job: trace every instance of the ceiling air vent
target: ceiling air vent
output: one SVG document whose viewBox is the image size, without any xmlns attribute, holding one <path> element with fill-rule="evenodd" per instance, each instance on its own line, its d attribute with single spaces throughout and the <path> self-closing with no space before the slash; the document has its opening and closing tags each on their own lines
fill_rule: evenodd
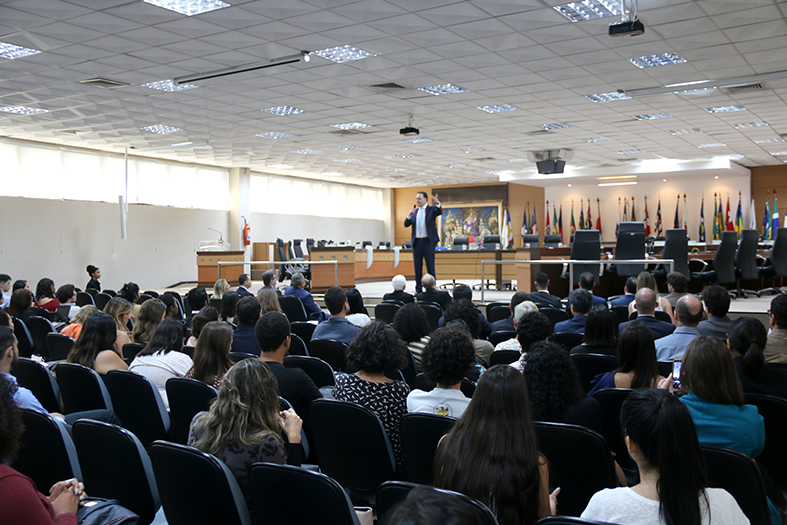
<svg viewBox="0 0 787 525">
<path fill-rule="evenodd" d="M 745 85 L 735 86 L 723 88 L 723 92 L 727 94 L 732 94 L 744 92 L 765 90 L 768 88 L 762 83 L 754 83 Z"/>
<path fill-rule="evenodd" d="M 391 82 L 387 82 L 389 83 L 384 83 L 372 85 L 370 87 L 375 89 L 384 90 L 395 90 L 406 89 L 405 87 L 398 84 Z"/>
<path fill-rule="evenodd" d="M 77 82 L 77 83 L 90 85 L 98 87 L 107 88 L 112 88 L 125 87 L 130 85 L 130 84 L 117 81 L 109 79 L 99 77 L 97 78 L 88 79 Z"/>
</svg>

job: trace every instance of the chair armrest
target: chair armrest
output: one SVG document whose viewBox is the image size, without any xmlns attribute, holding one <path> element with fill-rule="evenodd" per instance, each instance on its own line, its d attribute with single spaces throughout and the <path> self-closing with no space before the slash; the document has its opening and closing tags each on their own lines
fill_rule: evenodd
<svg viewBox="0 0 787 525">
<path fill-rule="evenodd" d="M 759 266 L 761 267 L 765 265 L 765 264 L 768 260 L 769 259 L 759 254 L 756 254 L 756 259 L 757 259 L 763 262 Z"/>
<path fill-rule="evenodd" d="M 703 266 L 702 270 L 700 271 L 705 271 L 705 270 L 708 266 L 708 265 L 707 261 L 700 259 L 689 259 L 689 264 L 692 262 L 700 262 Z"/>
</svg>

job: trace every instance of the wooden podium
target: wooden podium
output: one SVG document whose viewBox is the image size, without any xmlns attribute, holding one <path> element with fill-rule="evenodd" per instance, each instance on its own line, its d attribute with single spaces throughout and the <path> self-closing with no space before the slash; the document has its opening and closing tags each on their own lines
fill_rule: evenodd
<svg viewBox="0 0 787 525">
<path fill-rule="evenodd" d="M 338 286 L 345 288 L 355 287 L 355 254 L 354 247 L 348 246 L 346 247 L 338 247 L 312 248 L 310 255 L 312 261 L 327 261 L 336 260 L 338 263 Z M 329 288 L 335 286 L 335 273 L 334 266 L 329 264 L 321 264 L 317 265 L 311 265 L 311 287 L 312 291 L 323 292 Z"/>
<path fill-rule="evenodd" d="M 197 251 L 198 280 L 198 285 L 205 287 L 213 287 L 218 278 L 218 262 L 237 262 L 237 264 L 221 264 L 221 277 L 229 282 L 233 286 L 237 285 L 237 278 L 244 271 L 245 251 Z"/>
</svg>

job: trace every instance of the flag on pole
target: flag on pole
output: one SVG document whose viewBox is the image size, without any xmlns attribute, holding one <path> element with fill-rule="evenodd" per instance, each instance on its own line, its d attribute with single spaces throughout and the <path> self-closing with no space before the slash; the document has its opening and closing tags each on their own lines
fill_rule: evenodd
<svg viewBox="0 0 787 525">
<path fill-rule="evenodd" d="M 740 237 L 744 227 L 743 223 L 742 200 L 741 202 L 742 196 L 739 190 L 739 201 L 736 214 L 735 225 L 735 229 Z"/>
<path fill-rule="evenodd" d="M 580 230 L 586 229 L 585 228 L 584 214 L 583 207 L 583 199 L 581 199 L 580 206 L 579 227 Z"/>
<path fill-rule="evenodd" d="M 645 238 L 650 237 L 651 233 L 651 231 L 649 223 L 649 215 L 647 205 L 647 196 L 645 196 L 644 199 L 645 204 L 644 211 L 644 222 L 645 226 L 644 228 Z"/>
<path fill-rule="evenodd" d="M 507 209 L 506 207 L 505 212 L 501 238 L 502 242 L 501 245 L 506 249 L 512 249 L 514 240 L 513 232 L 511 228 L 511 221 L 508 207 Z"/>
<path fill-rule="evenodd" d="M 586 220 L 586 225 L 587 229 L 593 229 L 593 224 L 591 216 L 591 202 L 589 198 L 588 200 L 588 210 Z"/>
<path fill-rule="evenodd" d="M 727 197 L 726 210 L 725 219 L 726 227 L 726 231 L 734 231 L 735 227 L 731 219 L 730 210 L 729 194 Z"/>
<path fill-rule="evenodd" d="M 552 228 L 552 232 L 555 236 L 559 234 L 557 213 L 556 206 L 553 202 L 553 217 Z"/>
<path fill-rule="evenodd" d="M 524 210 L 523 218 L 523 222 L 521 228 L 521 234 L 523 245 L 524 243 L 524 237 L 529 234 L 528 218 L 529 210 L 529 203 L 528 201 L 527 206 Z"/>
<path fill-rule="evenodd" d="M 623 204 L 623 216 L 622 221 L 627 223 L 628 219 L 627 203 L 627 199 L 625 196 L 623 199 L 624 203 Z"/>
<path fill-rule="evenodd" d="M 763 240 L 771 240 L 771 223 L 772 217 L 770 211 L 770 202 L 769 204 L 770 196 L 770 192 L 768 189 L 767 194 L 765 212 L 763 220 Z"/>
<path fill-rule="evenodd" d="M 749 213 L 749 229 L 757 229 L 756 216 L 755 203 L 754 199 L 751 199 L 751 203 Z"/>
<path fill-rule="evenodd" d="M 538 235 L 537 218 L 537 214 L 536 205 L 534 204 L 531 217 L 531 234 L 536 235 Z"/>
<path fill-rule="evenodd" d="M 569 232 L 570 230 L 570 235 L 574 235 L 574 234 L 576 230 L 576 225 L 574 215 L 574 205 L 573 200 L 572 198 L 571 205 L 570 227 Z"/>
<path fill-rule="evenodd" d="M 636 216 L 636 212 L 635 201 L 634 196 L 632 196 L 631 215 L 631 221 L 633 222 L 637 222 Z"/>
<path fill-rule="evenodd" d="M 774 190 L 774 199 L 773 216 L 771 230 L 771 237 L 775 239 L 777 229 L 780 227 L 780 220 L 779 216 L 777 200 L 776 195 L 776 190 Z"/>
<path fill-rule="evenodd" d="M 721 233 L 725 230 L 726 226 L 724 222 L 723 202 L 722 195 L 719 193 L 718 215 L 719 233 L 719 238 L 721 238 Z"/>
<path fill-rule="evenodd" d="M 717 193 L 714 193 L 714 200 L 713 223 L 713 240 L 719 240 L 720 236 L 718 216 L 717 203 Z"/>
<path fill-rule="evenodd" d="M 680 195 L 678 195 L 677 200 L 675 214 L 674 219 L 674 223 L 673 228 L 677 229 L 681 227 L 680 224 L 679 215 L 680 199 Z"/>
<path fill-rule="evenodd" d="M 547 235 L 551 235 L 552 231 L 550 223 L 550 216 L 548 208 L 549 204 L 549 203 L 548 199 L 546 202 L 545 211 L 545 236 Z"/>
<path fill-rule="evenodd" d="M 660 198 L 659 196 L 657 211 L 656 224 L 655 231 L 655 235 L 658 239 L 663 237 L 663 229 L 662 218 Z"/>
<path fill-rule="evenodd" d="M 562 203 L 561 201 L 559 209 L 558 222 L 558 226 L 559 234 L 561 238 L 561 242 L 562 242 L 563 236 L 562 213 Z"/>
<path fill-rule="evenodd" d="M 699 242 L 706 242 L 706 236 L 704 216 L 704 194 L 701 201 L 700 219 L 699 234 Z"/>
<path fill-rule="evenodd" d="M 597 211 L 596 228 L 599 232 L 599 236 L 602 237 L 602 231 L 600 213 L 600 200 L 601 199 L 597 198 Z"/>
<path fill-rule="evenodd" d="M 621 198 L 620 196 L 618 197 L 619 209 L 618 220 L 616 226 L 615 235 L 616 239 L 617 239 L 619 231 L 620 223 L 622 219 L 621 202 Z"/>
<path fill-rule="evenodd" d="M 686 195 L 684 192 L 684 206 L 682 215 L 683 219 L 683 228 L 687 233 L 687 238 L 691 236 L 688 235 L 687 216 L 686 218 L 687 212 Z"/>
</svg>

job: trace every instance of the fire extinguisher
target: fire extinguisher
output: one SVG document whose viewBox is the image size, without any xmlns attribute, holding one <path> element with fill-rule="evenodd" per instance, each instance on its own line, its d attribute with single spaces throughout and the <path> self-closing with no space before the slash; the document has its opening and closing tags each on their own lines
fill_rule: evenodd
<svg viewBox="0 0 787 525">
<path fill-rule="evenodd" d="M 243 238 L 243 242 L 245 246 L 247 246 L 251 245 L 251 230 L 250 226 L 244 217 Z"/>
</svg>

